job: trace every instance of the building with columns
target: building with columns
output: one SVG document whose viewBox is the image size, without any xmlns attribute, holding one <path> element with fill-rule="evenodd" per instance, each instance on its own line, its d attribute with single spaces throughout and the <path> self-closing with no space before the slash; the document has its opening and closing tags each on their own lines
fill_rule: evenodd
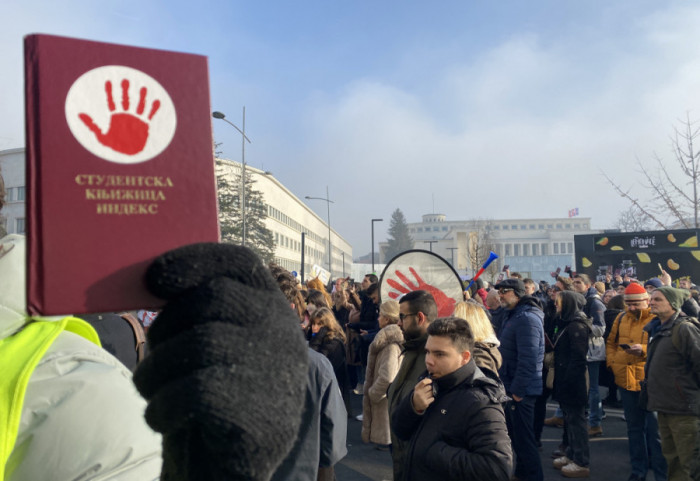
<svg viewBox="0 0 700 481">
<path fill-rule="evenodd" d="M 568 265 L 575 270 L 574 249 L 574 235 L 597 233 L 590 228 L 591 218 L 579 217 L 552 218 L 448 220 L 444 214 L 427 214 L 422 216 L 422 222 L 408 223 L 410 234 L 414 240 L 414 248 L 419 249 L 431 250 L 450 262 L 460 275 L 471 277 L 488 257 L 489 250 L 493 250 L 499 257 L 496 261 L 494 271 L 499 272 L 504 265 L 509 265 L 511 272 L 517 271 L 536 280 L 551 280 L 550 273 L 560 266 L 562 270 Z M 382 262 L 389 261 L 382 257 Z M 476 257 L 478 262 L 472 261 Z"/>
</svg>

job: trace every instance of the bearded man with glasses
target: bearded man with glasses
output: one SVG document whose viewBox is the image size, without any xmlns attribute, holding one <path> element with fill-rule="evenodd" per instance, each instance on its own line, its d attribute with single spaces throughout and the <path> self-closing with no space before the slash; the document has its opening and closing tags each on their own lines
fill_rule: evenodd
<svg viewBox="0 0 700 481">
<path fill-rule="evenodd" d="M 388 390 L 389 412 L 391 420 L 395 411 L 403 399 L 410 394 L 426 368 L 425 359 L 425 348 L 428 336 L 427 329 L 431 322 L 437 318 L 438 312 L 437 303 L 431 294 L 423 290 L 418 290 L 407 293 L 399 299 L 399 326 L 403 331 L 405 340 L 402 351 L 403 357 L 399 371 Z M 404 480 L 406 475 L 405 470 L 408 463 L 408 452 L 410 445 L 409 441 L 398 439 L 394 432 L 394 426 L 392 426 L 391 432 L 394 479 L 398 481 Z"/>
</svg>

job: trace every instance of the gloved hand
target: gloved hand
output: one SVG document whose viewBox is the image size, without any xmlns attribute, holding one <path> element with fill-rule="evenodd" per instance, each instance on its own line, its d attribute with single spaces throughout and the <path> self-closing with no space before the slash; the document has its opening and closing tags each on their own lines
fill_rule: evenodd
<svg viewBox="0 0 700 481">
<path fill-rule="evenodd" d="M 305 397 L 307 370 L 307 349 L 298 325 L 298 319 L 268 270 L 250 249 L 228 244 L 203 243 L 186 246 L 169 252 L 156 259 L 147 271 L 146 282 L 150 292 L 169 301 L 148 331 L 150 353 L 134 373 L 134 381 L 139 391 L 147 400 L 146 420 L 153 429 L 163 434 L 163 480 L 267 480 L 291 448 L 296 438 Z"/>
</svg>

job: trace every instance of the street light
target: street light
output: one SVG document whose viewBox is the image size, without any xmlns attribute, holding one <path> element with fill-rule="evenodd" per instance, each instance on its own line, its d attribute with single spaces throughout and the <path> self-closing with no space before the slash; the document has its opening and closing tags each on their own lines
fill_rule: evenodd
<svg viewBox="0 0 700 481">
<path fill-rule="evenodd" d="M 333 272 L 332 271 L 331 262 L 331 247 L 332 249 L 331 241 L 331 234 L 330 211 L 330 203 L 335 203 L 329 199 L 328 186 L 326 188 L 326 198 L 320 197 L 305 196 L 305 199 L 314 200 L 324 200 L 327 204 L 327 212 L 328 234 L 328 251 L 329 273 Z"/>
<path fill-rule="evenodd" d="M 371 251 L 372 259 L 372 272 L 373 274 L 375 270 L 374 261 L 374 223 L 377 222 L 383 221 L 383 219 L 371 219 L 371 235 L 372 247 Z"/>
<path fill-rule="evenodd" d="M 214 118 L 222 120 L 234 127 L 242 136 L 242 156 L 241 193 L 240 197 L 241 203 L 242 233 L 242 245 L 245 246 L 246 242 L 246 216 L 245 193 L 245 179 L 246 173 L 245 150 L 245 141 L 251 142 L 245 133 L 245 105 L 243 108 L 242 126 L 242 130 L 240 129 L 234 124 L 225 118 L 225 114 L 216 110 L 211 114 Z"/>
</svg>

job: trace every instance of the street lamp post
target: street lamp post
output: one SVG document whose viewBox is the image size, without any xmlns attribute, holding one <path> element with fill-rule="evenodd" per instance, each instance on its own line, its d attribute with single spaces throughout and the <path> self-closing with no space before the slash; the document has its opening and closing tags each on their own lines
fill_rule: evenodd
<svg viewBox="0 0 700 481">
<path fill-rule="evenodd" d="M 372 261 L 372 272 L 373 274 L 375 270 L 374 257 L 374 223 L 377 222 L 383 221 L 383 219 L 371 219 L 371 237 L 372 247 L 371 251 Z"/>
<path fill-rule="evenodd" d="M 329 273 L 333 272 L 332 271 L 331 256 L 331 251 L 332 247 L 331 242 L 331 234 L 330 211 L 330 203 L 335 203 L 329 199 L 329 195 L 328 186 L 326 188 L 326 198 L 320 197 L 305 196 L 305 199 L 314 200 L 324 200 L 327 204 L 327 212 L 328 234 L 328 253 Z"/>
<path fill-rule="evenodd" d="M 242 129 L 239 128 L 234 124 L 225 118 L 225 114 L 216 110 L 211 114 L 214 118 L 222 120 L 234 127 L 242 136 L 242 154 L 241 161 L 242 165 L 241 176 L 241 192 L 240 196 L 241 204 L 242 234 L 242 245 L 245 246 L 246 242 L 246 215 L 245 192 L 246 163 L 245 160 L 245 142 L 252 143 L 245 133 L 245 105 L 243 108 Z"/>
</svg>

